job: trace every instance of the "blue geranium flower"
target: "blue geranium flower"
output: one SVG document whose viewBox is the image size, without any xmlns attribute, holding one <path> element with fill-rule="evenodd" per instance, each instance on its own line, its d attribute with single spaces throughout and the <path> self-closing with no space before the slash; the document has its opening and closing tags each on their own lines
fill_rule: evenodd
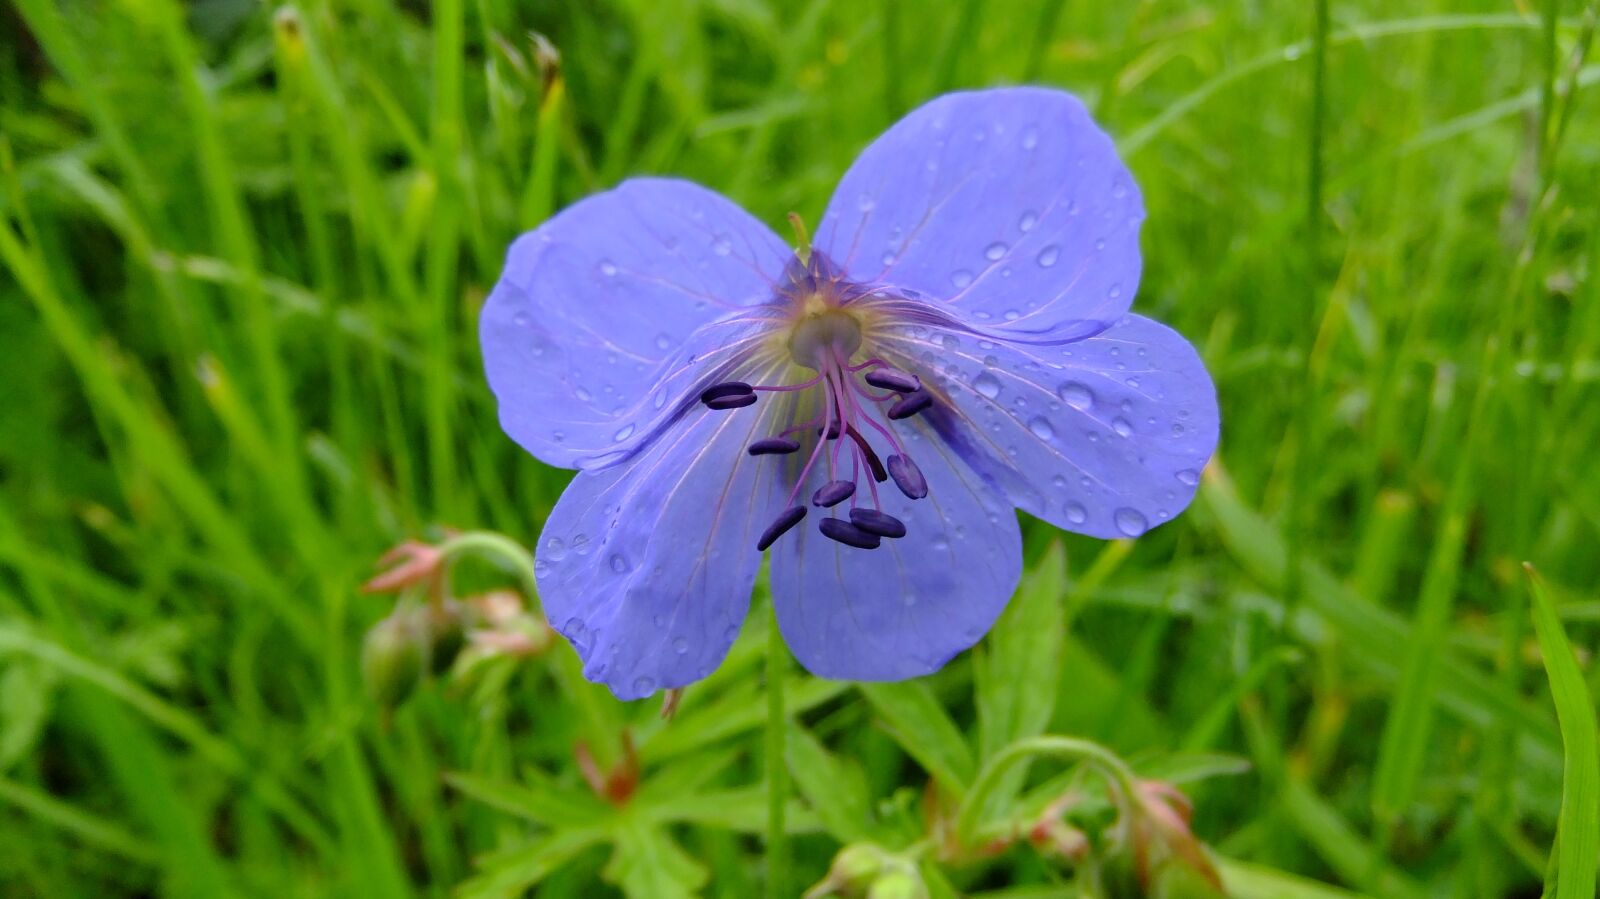
<svg viewBox="0 0 1600 899">
<path fill-rule="evenodd" d="M 949 94 L 918 108 L 867 148 L 841 180 L 811 245 L 796 250 L 721 195 L 684 181 L 640 178 L 579 202 L 516 241 L 480 321 L 486 367 L 506 433 L 548 465 L 580 469 L 547 521 L 535 552 L 538 584 L 548 618 L 582 656 L 585 676 L 629 700 L 705 678 L 725 656 L 745 616 L 763 550 L 772 548 L 771 586 L 782 635 L 797 658 L 816 676 L 883 682 L 928 674 L 982 637 L 1014 591 L 1022 563 L 1016 508 L 1068 530 L 1105 538 L 1136 537 L 1188 505 L 1218 436 L 1215 390 L 1194 349 L 1172 329 L 1128 312 L 1140 276 L 1141 195 L 1110 141 L 1069 93 L 1021 88 Z"/>
</svg>

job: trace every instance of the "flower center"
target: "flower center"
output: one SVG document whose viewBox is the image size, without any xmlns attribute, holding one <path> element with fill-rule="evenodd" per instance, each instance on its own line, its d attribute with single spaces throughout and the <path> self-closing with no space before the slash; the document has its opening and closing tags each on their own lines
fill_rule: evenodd
<svg viewBox="0 0 1600 899">
<path fill-rule="evenodd" d="M 788 343 L 791 354 L 796 363 L 816 371 L 822 371 L 834 355 L 847 360 L 855 355 L 862 342 L 861 329 L 854 316 L 842 310 L 824 307 L 822 311 L 808 314 L 792 328 Z M 821 300 L 811 299 L 806 302 L 821 305 Z"/>
<path fill-rule="evenodd" d="M 935 400 L 916 375 L 898 369 L 879 357 L 853 361 L 863 348 L 863 328 L 857 313 L 844 307 L 873 291 L 848 281 L 824 254 L 812 251 L 807 259 L 793 261 L 778 292 L 793 314 L 785 339 L 792 362 L 817 374 L 796 384 L 752 385 L 737 380 L 710 385 L 700 395 L 709 410 L 732 410 L 754 405 L 761 393 L 790 394 L 796 421 L 778 433 L 756 441 L 747 448 L 750 455 L 790 455 L 806 451 L 783 512 L 761 536 L 756 549 L 764 550 L 807 516 L 807 505 L 796 502 L 813 469 L 826 467 L 827 479 L 810 497 L 810 505 L 829 510 L 819 525 L 820 533 L 842 544 L 865 549 L 878 548 L 882 539 L 905 536 L 906 524 L 882 510 L 877 485 L 892 479 L 906 497 L 919 500 L 928 494 L 926 481 L 895 433 L 895 423 L 925 411 Z M 873 431 L 890 453 L 883 460 L 867 437 Z M 868 498 L 858 493 L 857 486 L 865 480 Z"/>
</svg>

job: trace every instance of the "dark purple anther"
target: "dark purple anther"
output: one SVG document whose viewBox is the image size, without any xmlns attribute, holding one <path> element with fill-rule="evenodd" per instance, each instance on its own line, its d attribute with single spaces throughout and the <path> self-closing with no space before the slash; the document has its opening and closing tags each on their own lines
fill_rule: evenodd
<svg viewBox="0 0 1600 899">
<path fill-rule="evenodd" d="M 772 437 L 758 440 L 752 443 L 747 450 L 750 455 L 755 456 L 793 453 L 797 451 L 800 445 L 797 441 L 780 437 Z"/>
<path fill-rule="evenodd" d="M 888 473 L 905 496 L 911 499 L 920 499 L 926 497 L 928 493 L 927 483 L 920 470 L 909 457 L 899 454 L 889 455 L 887 462 Z"/>
<path fill-rule="evenodd" d="M 747 383 L 736 381 L 730 381 L 714 384 L 704 389 L 700 395 L 700 400 L 708 405 L 717 400 L 732 397 L 753 396 L 753 388 Z"/>
<path fill-rule="evenodd" d="M 888 476 L 879 458 L 865 439 L 853 426 L 847 426 L 847 433 L 856 444 L 865 458 L 875 481 L 881 483 L 887 480 Z"/>
<path fill-rule="evenodd" d="M 901 397 L 888 410 L 887 417 L 892 420 L 901 420 L 914 415 L 928 408 L 932 403 L 932 395 L 925 390 L 919 390 Z"/>
<path fill-rule="evenodd" d="M 827 483 L 816 490 L 812 498 L 814 504 L 821 507 L 831 507 L 853 495 L 855 491 L 855 483 L 851 481 L 835 480 Z"/>
<path fill-rule="evenodd" d="M 794 506 L 785 510 L 762 534 L 757 543 L 758 552 L 766 550 L 780 537 L 805 517 L 807 511 L 804 506 Z"/>
<path fill-rule="evenodd" d="M 725 410 L 745 407 L 757 403 L 757 397 L 754 393 L 723 396 L 704 401 L 706 407 L 713 410 Z"/>
<path fill-rule="evenodd" d="M 880 544 L 880 537 L 841 519 L 827 518 L 820 522 L 819 529 L 824 536 L 849 546 L 865 549 L 876 549 Z"/>
<path fill-rule="evenodd" d="M 907 530 L 904 523 L 892 515 L 876 510 L 862 508 L 850 509 L 850 520 L 859 529 L 867 533 L 884 537 L 897 538 L 905 536 Z"/>
<path fill-rule="evenodd" d="M 865 376 L 866 383 L 873 386 L 891 390 L 899 393 L 910 394 L 920 390 L 921 384 L 918 376 L 890 368 L 882 367 L 869 372 Z"/>
</svg>

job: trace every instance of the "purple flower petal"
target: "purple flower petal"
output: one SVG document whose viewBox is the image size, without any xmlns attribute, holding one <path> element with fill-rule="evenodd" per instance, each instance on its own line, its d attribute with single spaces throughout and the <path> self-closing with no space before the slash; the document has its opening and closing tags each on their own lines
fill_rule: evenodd
<svg viewBox="0 0 1600 899">
<path fill-rule="evenodd" d="M 783 636 L 792 652 L 811 673 L 822 677 L 868 681 L 892 681 L 928 674 L 977 641 L 988 629 L 1010 598 L 1021 574 L 1020 533 L 1012 506 L 997 486 L 973 472 L 921 422 L 914 428 L 901 429 L 910 436 L 906 446 L 930 484 L 927 498 L 912 501 L 893 489 L 878 491 L 883 511 L 904 523 L 907 533 L 869 550 L 846 546 L 820 533 L 817 527 L 797 528 L 772 545 L 771 587 Z"/>
<path fill-rule="evenodd" d="M 511 245 L 505 270 L 482 310 L 480 329 L 487 378 L 498 400 L 502 427 L 525 449 L 548 464 L 569 468 L 644 433 L 659 433 L 660 418 L 676 414 L 661 386 L 686 386 L 717 361 L 707 359 L 707 349 L 729 344 L 733 329 L 707 334 L 706 326 L 720 317 L 739 327 L 753 305 L 767 302 L 791 252 L 770 230 L 727 199 L 689 182 L 638 178 L 574 204 Z M 689 349 L 697 332 L 703 347 Z"/>
<path fill-rule="evenodd" d="M 1214 386 L 1195 350 L 1182 336 L 1156 321 L 1130 314 L 1097 336 L 1062 346 L 1008 345 L 935 331 L 929 338 L 897 337 L 888 341 L 895 352 L 938 363 L 938 386 L 956 406 L 945 425 L 964 456 L 1003 485 L 1020 509 L 1065 529 L 1105 538 L 1133 538 L 1179 514 L 1194 497 L 1201 471 L 1217 445 L 1219 420 Z"/>
<path fill-rule="evenodd" d="M 1116 321 L 1129 307 L 1141 275 L 1138 233 L 1144 213 L 1139 189 L 1107 136 L 1092 120 L 1082 103 L 1068 93 L 1042 88 L 1008 88 L 943 95 L 912 112 L 867 147 L 844 176 L 818 229 L 819 245 L 856 280 L 889 284 L 947 304 L 965 320 L 981 328 L 1045 339 L 1083 337 Z"/>
<path fill-rule="evenodd" d="M 778 457 L 750 457 L 742 448 L 772 426 L 759 409 L 733 413 L 699 412 L 686 415 L 630 462 L 600 471 L 581 471 L 561 497 L 545 525 L 536 552 L 536 572 L 542 605 L 551 624 L 568 638 L 584 662 L 584 677 L 607 685 L 621 699 L 635 699 L 705 678 L 725 656 L 745 615 L 761 556 L 754 545 L 779 509 L 770 504 Z"/>
</svg>

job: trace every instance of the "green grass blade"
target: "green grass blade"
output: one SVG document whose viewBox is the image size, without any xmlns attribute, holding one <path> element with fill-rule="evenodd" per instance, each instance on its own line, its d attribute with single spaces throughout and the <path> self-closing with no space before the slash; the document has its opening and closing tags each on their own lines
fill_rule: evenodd
<svg viewBox="0 0 1600 899">
<path fill-rule="evenodd" d="M 1597 865 L 1600 865 L 1600 751 L 1597 746 L 1596 710 L 1555 607 L 1534 567 L 1525 564 L 1530 580 L 1534 623 L 1554 701 L 1564 744 L 1562 796 L 1555 847 L 1544 895 L 1550 899 L 1589 899 L 1595 895 Z"/>
</svg>

